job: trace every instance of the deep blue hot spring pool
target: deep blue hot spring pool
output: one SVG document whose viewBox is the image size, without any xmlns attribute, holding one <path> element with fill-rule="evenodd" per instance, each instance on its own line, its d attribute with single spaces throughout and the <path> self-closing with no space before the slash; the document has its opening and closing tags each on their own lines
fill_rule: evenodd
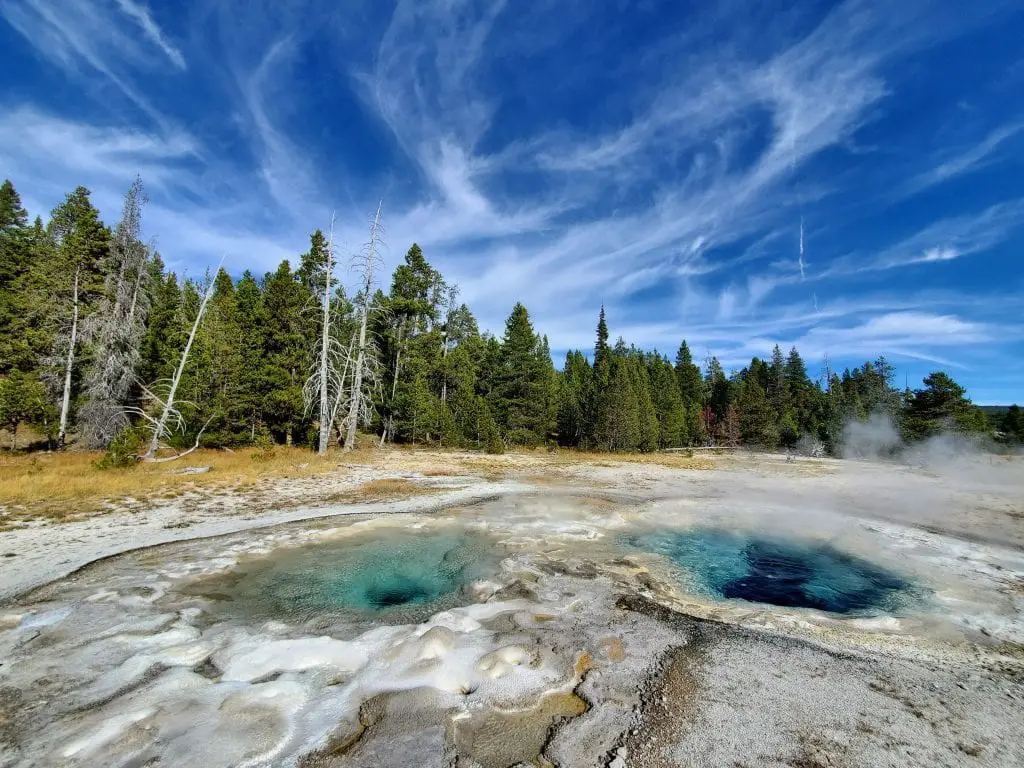
<svg viewBox="0 0 1024 768">
<path fill-rule="evenodd" d="M 837 614 L 870 614 L 897 611 L 906 601 L 912 586 L 907 579 L 865 559 L 846 553 L 824 543 L 762 536 L 743 532 L 706 528 L 685 530 L 658 530 L 627 536 L 624 541 L 628 546 L 664 557 L 684 573 L 689 586 L 698 592 L 715 598 L 736 599 L 785 607 L 806 608 Z"/>
</svg>

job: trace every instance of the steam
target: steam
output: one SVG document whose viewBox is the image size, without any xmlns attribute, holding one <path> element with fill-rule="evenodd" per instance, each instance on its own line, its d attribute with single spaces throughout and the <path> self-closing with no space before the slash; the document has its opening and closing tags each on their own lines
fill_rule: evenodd
<svg viewBox="0 0 1024 768">
<path fill-rule="evenodd" d="M 849 419 L 844 425 L 837 449 L 840 458 L 869 460 L 890 459 L 921 468 L 937 469 L 993 457 L 997 454 L 1007 454 L 1007 447 L 998 444 L 988 435 L 962 433 L 955 430 L 951 424 L 941 433 L 920 441 L 905 443 L 893 418 L 885 412 L 874 412 L 865 420 Z"/>
<path fill-rule="evenodd" d="M 838 448 L 838 453 L 841 458 L 874 459 L 893 457 L 905 445 L 893 420 L 889 415 L 881 412 L 874 412 L 864 421 L 852 419 L 847 421 L 844 426 Z"/>
</svg>

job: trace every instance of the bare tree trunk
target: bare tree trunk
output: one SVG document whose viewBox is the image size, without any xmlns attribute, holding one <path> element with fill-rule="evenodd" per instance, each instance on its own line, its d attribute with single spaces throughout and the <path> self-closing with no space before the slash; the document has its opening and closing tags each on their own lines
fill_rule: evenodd
<svg viewBox="0 0 1024 768">
<path fill-rule="evenodd" d="M 65 443 L 70 403 L 70 395 L 76 344 L 79 312 L 78 281 L 79 283 L 80 266 L 78 266 L 75 273 L 73 293 L 73 312 L 69 346 L 67 357 L 57 440 L 57 450 L 63 450 Z"/>
<path fill-rule="evenodd" d="M 145 264 L 140 264 L 137 271 L 135 286 L 133 291 L 131 305 L 127 317 L 127 323 L 129 326 L 133 323 L 138 301 L 142 288 Z"/>
<path fill-rule="evenodd" d="M 188 357 L 207 305 L 214 292 L 215 280 L 210 280 L 204 295 L 190 333 L 171 383 L 167 398 L 163 404 L 161 415 L 155 426 L 152 439 L 149 448 L 143 458 L 151 461 L 155 456 L 159 447 L 159 442 L 166 432 L 168 420 L 174 411 L 173 405 L 177 389 L 186 366 Z"/>
<path fill-rule="evenodd" d="M 322 330 L 319 381 L 319 419 L 319 432 L 318 453 L 322 455 L 326 454 L 330 440 L 333 417 L 329 396 L 330 336 L 330 293 L 333 271 L 333 240 L 334 218 L 333 213 L 327 249 L 327 261 L 324 278 L 324 287 L 322 299 Z"/>
<path fill-rule="evenodd" d="M 346 440 L 344 446 L 344 451 L 350 451 L 354 448 L 356 431 L 362 395 L 363 369 L 365 360 L 366 334 L 373 277 L 380 220 L 381 205 L 379 204 L 371 229 L 364 273 L 359 344 L 353 376 Z"/>
</svg>

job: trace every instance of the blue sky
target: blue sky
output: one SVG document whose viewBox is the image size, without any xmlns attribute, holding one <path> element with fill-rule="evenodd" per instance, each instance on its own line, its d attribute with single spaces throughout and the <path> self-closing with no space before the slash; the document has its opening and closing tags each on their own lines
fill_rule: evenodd
<svg viewBox="0 0 1024 768">
<path fill-rule="evenodd" d="M 514 301 L 523 302 L 559 357 L 569 347 L 591 348 L 598 307 L 605 303 L 613 336 L 673 354 L 684 335 L 699 358 L 715 353 L 729 369 L 795 343 L 816 376 L 826 355 L 839 368 L 885 353 L 914 387 L 928 370 L 947 369 L 979 403 L 1024 402 L 1024 7 L 1018 2 L 691 2 L 539 0 L 527 3 L 438 0 L 352 2 L 91 0 L 0 0 L 0 175 L 13 179 L 31 213 L 46 213 L 74 186 L 84 183 L 111 224 L 134 173 L 141 173 L 150 195 L 144 227 L 172 268 L 196 275 L 225 255 L 229 271 L 263 273 L 306 249 L 310 232 L 337 211 L 342 244 L 357 249 L 376 203 L 382 198 L 390 268 L 416 240 L 490 330 L 499 332 Z"/>
</svg>

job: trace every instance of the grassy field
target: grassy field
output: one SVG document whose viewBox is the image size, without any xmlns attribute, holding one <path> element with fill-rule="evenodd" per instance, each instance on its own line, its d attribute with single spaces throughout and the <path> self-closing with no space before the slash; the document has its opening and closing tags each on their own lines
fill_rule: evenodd
<svg viewBox="0 0 1024 768">
<path fill-rule="evenodd" d="M 280 447 L 264 457 L 251 449 L 232 452 L 220 450 L 198 450 L 181 461 L 164 463 L 142 463 L 126 469 L 99 470 L 94 465 L 102 454 L 98 452 L 70 451 L 63 453 L 40 453 L 0 456 L 0 503 L 10 515 L 60 518 L 104 510 L 126 499 L 147 500 L 176 498 L 195 490 L 205 491 L 251 487 L 268 480 L 308 477 L 336 471 L 343 454 L 336 452 L 322 458 L 306 449 Z M 373 458 L 359 452 L 345 455 L 344 460 L 351 463 Z M 184 467 L 209 467 L 208 471 L 198 474 L 181 474 Z"/>
<path fill-rule="evenodd" d="M 185 497 L 219 494 L 252 494 L 272 504 L 274 486 L 285 480 L 307 481 L 305 498 L 314 502 L 350 502 L 392 499 L 436 490 L 429 485 L 404 478 L 374 478 L 345 489 L 322 488 L 313 481 L 317 476 L 331 475 L 332 481 L 343 479 L 358 467 L 372 468 L 382 474 L 417 475 L 426 478 L 476 477 L 495 482 L 514 476 L 531 475 L 540 480 L 570 473 L 575 465 L 612 466 L 623 463 L 651 464 L 680 469 L 708 469 L 715 465 L 715 458 L 681 453 L 643 454 L 614 454 L 542 449 L 495 455 L 411 447 L 361 448 L 348 454 L 333 448 L 324 458 L 304 448 L 278 446 L 265 454 L 254 448 L 231 450 L 200 449 L 177 461 L 161 463 L 141 463 L 125 469 L 97 469 L 96 464 L 102 453 L 70 450 L 62 453 L 37 452 L 24 454 L 0 453 L 0 529 L 16 520 L 37 519 L 62 520 Z M 198 475 L 182 471 L 190 467 L 209 468 Z"/>
</svg>

